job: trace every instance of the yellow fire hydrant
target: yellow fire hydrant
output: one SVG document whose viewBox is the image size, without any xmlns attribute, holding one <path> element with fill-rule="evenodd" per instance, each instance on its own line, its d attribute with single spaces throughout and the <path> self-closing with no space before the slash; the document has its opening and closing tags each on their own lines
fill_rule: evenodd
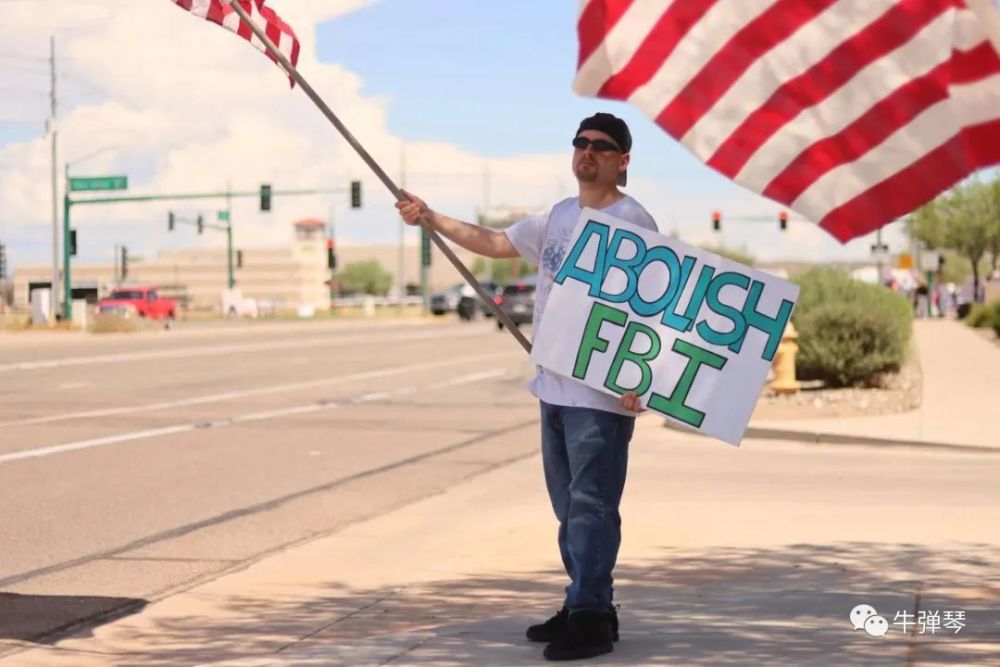
<svg viewBox="0 0 1000 667">
<path fill-rule="evenodd" d="M 782 338 L 777 350 L 773 366 L 774 374 L 773 380 L 769 383 L 769 388 L 778 393 L 795 393 L 801 387 L 795 376 L 795 357 L 799 348 L 796 342 L 798 335 L 791 321 L 789 321 L 783 333 Z"/>
</svg>

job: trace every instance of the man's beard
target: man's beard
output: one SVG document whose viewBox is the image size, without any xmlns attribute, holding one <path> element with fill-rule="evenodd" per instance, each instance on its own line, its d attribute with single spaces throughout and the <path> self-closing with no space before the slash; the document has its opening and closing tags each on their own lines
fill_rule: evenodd
<svg viewBox="0 0 1000 667">
<path fill-rule="evenodd" d="M 581 163 L 576 166 L 575 174 L 578 180 L 582 182 L 592 183 L 597 180 L 598 175 L 598 171 L 595 165 L 587 163 Z"/>
</svg>

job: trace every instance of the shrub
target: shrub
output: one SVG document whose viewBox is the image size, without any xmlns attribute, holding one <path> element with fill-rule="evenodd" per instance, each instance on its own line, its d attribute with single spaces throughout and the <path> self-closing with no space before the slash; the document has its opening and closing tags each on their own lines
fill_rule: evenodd
<svg viewBox="0 0 1000 667">
<path fill-rule="evenodd" d="M 384 296 L 392 285 L 393 275 L 384 269 L 377 260 L 367 260 L 346 264 L 340 272 L 338 276 L 342 290 L 348 293 L 357 293 Z"/>
<path fill-rule="evenodd" d="M 908 336 L 904 336 L 897 323 L 885 313 L 850 302 L 842 301 L 822 305 L 811 309 L 801 318 L 798 326 L 800 350 L 797 359 L 797 367 L 804 378 L 820 379 L 830 386 L 849 386 L 870 385 L 879 374 L 899 369 L 905 357 Z"/>
<path fill-rule="evenodd" d="M 799 334 L 800 351 L 796 360 L 797 371 L 803 379 L 820 379 L 832 386 L 871 384 L 879 374 L 898 369 L 902 363 L 912 334 L 912 307 L 905 298 L 877 285 L 862 283 L 835 269 L 824 268 L 810 271 L 795 278 L 801 289 L 793 319 Z"/>
<path fill-rule="evenodd" d="M 994 326 L 1000 319 L 1000 301 L 995 301 L 987 305 L 974 304 L 965 320 L 968 325 L 975 328 L 989 328 Z"/>
</svg>

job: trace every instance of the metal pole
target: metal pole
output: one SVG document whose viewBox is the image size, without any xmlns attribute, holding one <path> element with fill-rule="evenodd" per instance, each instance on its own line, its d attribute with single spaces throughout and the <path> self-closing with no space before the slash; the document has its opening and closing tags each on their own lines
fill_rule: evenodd
<svg viewBox="0 0 1000 667">
<path fill-rule="evenodd" d="M 220 0 L 235 11 L 282 67 L 301 88 L 395 197 L 399 201 L 405 201 L 406 197 L 385 172 L 283 54 L 277 48 L 262 28 L 252 21 L 250 17 L 240 4 L 231 0 Z M 499 321 L 503 322 L 507 331 L 511 333 L 527 352 L 531 353 L 531 344 L 524 336 L 506 313 L 501 310 L 493 301 L 493 295 L 489 295 L 481 285 L 436 232 L 427 220 L 422 217 L 419 222 L 431 239 L 488 306 L 492 308 Z"/>
<path fill-rule="evenodd" d="M 235 287 L 234 270 L 233 238 L 232 233 L 232 224 L 230 220 L 226 228 L 227 236 L 228 274 L 228 286 L 230 290 Z"/>
<path fill-rule="evenodd" d="M 882 271 L 883 267 L 882 256 L 883 251 L 882 238 L 882 227 L 878 227 L 876 234 L 876 244 L 877 250 L 876 255 L 877 277 L 877 285 L 883 285 L 883 276 Z"/>
<path fill-rule="evenodd" d="M 63 228 L 63 245 L 63 318 L 70 321 L 72 317 L 71 283 L 71 262 L 69 242 L 70 240 L 70 214 L 72 202 L 67 191 L 64 195 Z"/>
<path fill-rule="evenodd" d="M 228 287 L 231 291 L 235 287 L 234 270 L 233 242 L 232 237 L 231 190 L 231 184 L 227 182 L 227 192 L 226 199 L 227 205 L 226 209 L 227 255 L 228 281 Z"/>
<path fill-rule="evenodd" d="M 60 263 L 58 203 L 57 162 L 57 150 L 58 132 L 56 122 L 57 107 L 56 84 L 55 39 L 53 34 L 50 38 L 50 113 L 49 126 L 51 142 L 52 238 L 52 260 L 51 297 L 49 315 L 51 324 L 56 320 L 58 310 L 60 287 Z M 64 309 L 63 317 L 69 318 Z M 68 265 L 68 255 L 66 259 Z"/>
<path fill-rule="evenodd" d="M 430 310 L 429 273 L 429 267 L 424 263 L 423 258 L 424 253 L 425 237 L 428 233 L 428 229 L 422 226 L 421 233 L 420 254 L 421 252 L 420 267 L 420 286 L 423 310 L 426 315 Z"/>
</svg>

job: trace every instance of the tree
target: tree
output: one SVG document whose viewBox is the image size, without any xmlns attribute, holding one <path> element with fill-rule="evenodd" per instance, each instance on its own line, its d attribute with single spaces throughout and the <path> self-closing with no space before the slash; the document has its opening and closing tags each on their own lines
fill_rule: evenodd
<svg viewBox="0 0 1000 667">
<path fill-rule="evenodd" d="M 383 296 L 387 293 L 392 284 L 393 276 L 390 272 L 386 271 L 377 260 L 368 260 L 346 264 L 342 270 L 337 274 L 342 290 L 347 293 L 359 293 Z"/>
<path fill-rule="evenodd" d="M 918 209 L 907 219 L 907 232 L 912 239 L 922 241 L 928 249 L 948 248 L 955 251 L 970 262 L 973 278 L 974 294 L 979 295 L 980 275 L 980 263 L 988 251 L 992 253 L 995 261 L 1000 248 L 1000 189 L 997 181 L 988 184 L 974 181 L 958 186 Z"/>
<path fill-rule="evenodd" d="M 989 234 L 989 251 L 991 255 L 991 270 L 995 272 L 998 268 L 998 263 L 1000 263 L 1000 175 L 994 181 L 987 186 L 988 189 L 987 200 L 992 212 L 992 223 Z"/>
</svg>

